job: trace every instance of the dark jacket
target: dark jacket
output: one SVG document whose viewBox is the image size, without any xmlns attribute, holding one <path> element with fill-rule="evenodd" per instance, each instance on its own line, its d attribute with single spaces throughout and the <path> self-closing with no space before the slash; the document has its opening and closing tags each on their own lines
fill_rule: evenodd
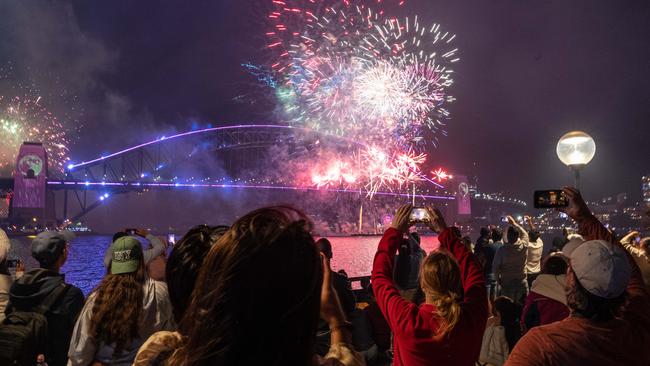
<svg viewBox="0 0 650 366">
<path fill-rule="evenodd" d="M 336 292 L 346 316 L 347 316 L 355 310 L 356 306 L 356 299 L 353 292 L 352 288 L 351 283 L 344 271 L 340 271 L 338 272 L 332 272 L 332 280 L 333 286 Z"/>
<path fill-rule="evenodd" d="M 420 287 L 419 276 L 420 265 L 426 256 L 426 252 L 421 248 L 418 242 L 412 239 L 401 241 L 395 261 L 394 276 L 395 283 L 399 290 L 406 290 L 417 289 Z"/>
<path fill-rule="evenodd" d="M 475 251 L 484 269 L 484 276 L 488 279 L 493 273 L 492 267 L 494 258 L 496 253 L 504 244 L 500 241 L 491 243 L 487 243 L 483 245 L 479 248 L 475 248 Z"/>
<path fill-rule="evenodd" d="M 50 310 L 45 314 L 48 321 L 48 327 L 46 361 L 49 366 L 67 365 L 67 353 L 73 329 L 79 314 L 84 304 L 84 296 L 79 288 L 69 285 L 65 292 L 58 301 L 54 303 Z M 41 269 L 34 269 L 27 272 L 19 279 L 14 282 L 10 290 L 7 313 L 16 310 L 28 311 L 39 305 L 52 290 L 64 282 L 64 275 L 49 270 Z"/>
</svg>

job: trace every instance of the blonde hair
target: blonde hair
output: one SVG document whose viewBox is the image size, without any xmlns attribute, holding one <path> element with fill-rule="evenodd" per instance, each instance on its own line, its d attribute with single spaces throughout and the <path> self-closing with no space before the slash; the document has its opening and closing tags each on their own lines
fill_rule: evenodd
<svg viewBox="0 0 650 366">
<path fill-rule="evenodd" d="M 443 321 L 436 335 L 446 334 L 452 331 L 458 322 L 460 318 L 461 309 L 458 300 L 461 296 L 461 286 L 460 269 L 457 262 L 449 253 L 441 251 L 435 251 L 428 255 L 424 260 L 420 269 L 420 285 L 427 298 L 431 299 L 436 307 L 435 314 Z"/>
</svg>

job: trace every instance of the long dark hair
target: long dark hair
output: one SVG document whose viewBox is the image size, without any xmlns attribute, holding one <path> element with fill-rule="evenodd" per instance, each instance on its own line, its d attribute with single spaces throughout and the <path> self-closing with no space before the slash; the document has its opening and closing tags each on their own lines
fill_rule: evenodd
<svg viewBox="0 0 650 366">
<path fill-rule="evenodd" d="M 179 324 L 182 317 L 185 312 L 195 285 L 199 270 L 211 246 L 230 227 L 224 226 L 218 226 L 214 227 L 205 225 L 199 225 L 189 230 L 174 246 L 169 256 L 166 266 L 166 272 L 165 277 L 175 320 Z"/>
<path fill-rule="evenodd" d="M 504 296 L 500 296 L 495 299 L 493 303 L 493 316 L 498 311 L 501 316 L 501 324 L 505 330 L 506 339 L 508 343 L 510 351 L 512 351 L 515 345 L 521 337 L 521 328 L 519 320 L 521 313 L 521 308 L 511 299 Z"/>
<path fill-rule="evenodd" d="M 314 337 L 319 316 L 320 295 L 322 274 L 318 252 L 310 232 L 312 223 L 300 212 L 285 205 L 255 210 L 239 219 L 211 248 L 200 270 L 190 304 L 180 324 L 180 332 L 187 337 L 187 344 L 172 356 L 171 363 L 188 366 L 201 365 L 308 365 L 312 362 Z"/>
<path fill-rule="evenodd" d="M 140 255 L 140 263 L 137 271 L 132 273 L 116 274 L 107 273 L 95 290 L 95 300 L 93 305 L 89 328 L 90 337 L 97 342 L 101 341 L 107 344 L 114 343 L 116 352 L 120 351 L 123 347 L 139 337 L 140 319 L 143 306 L 143 299 L 144 295 L 143 286 L 145 279 L 145 267 L 142 256 Z"/>
</svg>

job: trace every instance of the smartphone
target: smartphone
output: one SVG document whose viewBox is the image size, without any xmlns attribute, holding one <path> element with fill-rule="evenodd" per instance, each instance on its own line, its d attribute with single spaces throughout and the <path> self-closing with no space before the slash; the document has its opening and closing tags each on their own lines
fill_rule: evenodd
<svg viewBox="0 0 650 366">
<path fill-rule="evenodd" d="M 427 211 L 426 208 L 416 207 L 412 209 L 411 214 L 409 220 L 416 223 L 420 222 L 428 222 L 429 220 L 429 216 Z"/>
<path fill-rule="evenodd" d="M 20 260 L 18 259 L 9 259 L 6 261 L 8 269 L 9 268 L 16 268 L 20 262 Z"/>
<path fill-rule="evenodd" d="M 136 229 L 126 229 L 126 231 L 127 235 L 131 236 L 135 236 L 136 234 Z"/>
<path fill-rule="evenodd" d="M 171 233 L 169 234 L 168 235 L 168 242 L 172 244 L 175 244 L 176 243 L 175 234 Z"/>
<path fill-rule="evenodd" d="M 564 194 L 561 190 L 542 190 L 534 192 L 534 208 L 560 208 L 568 206 L 568 201 Z"/>
<path fill-rule="evenodd" d="M 503 223 L 507 223 L 508 221 L 506 216 L 502 216 L 504 217 L 501 217 L 501 222 Z"/>
<path fill-rule="evenodd" d="M 640 244 L 641 240 L 641 237 L 640 236 L 636 236 L 635 239 L 635 241 L 637 245 Z"/>
</svg>

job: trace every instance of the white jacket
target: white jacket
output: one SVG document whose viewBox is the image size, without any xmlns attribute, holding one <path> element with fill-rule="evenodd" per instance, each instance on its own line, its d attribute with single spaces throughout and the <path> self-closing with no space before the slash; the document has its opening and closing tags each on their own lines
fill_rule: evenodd
<svg viewBox="0 0 650 366">
<path fill-rule="evenodd" d="M 96 292 L 92 293 L 88 298 L 79 316 L 73 332 L 68 353 L 68 366 L 88 366 L 94 359 L 106 365 L 131 365 L 141 345 L 146 341 L 149 336 L 158 331 L 167 330 L 173 331 L 176 327 L 173 318 L 171 305 L 166 284 L 162 282 L 153 280 L 148 278 L 143 285 L 144 294 L 139 333 L 140 337 L 124 347 L 120 354 L 115 354 L 113 345 L 94 341 L 89 334 L 89 329 L 93 306 L 95 302 Z"/>
<path fill-rule="evenodd" d="M 509 348 L 505 333 L 505 328 L 500 325 L 490 325 L 486 327 L 483 338 L 479 359 L 481 364 L 489 364 L 497 366 L 502 366 L 505 362 L 509 354 Z"/>
</svg>

